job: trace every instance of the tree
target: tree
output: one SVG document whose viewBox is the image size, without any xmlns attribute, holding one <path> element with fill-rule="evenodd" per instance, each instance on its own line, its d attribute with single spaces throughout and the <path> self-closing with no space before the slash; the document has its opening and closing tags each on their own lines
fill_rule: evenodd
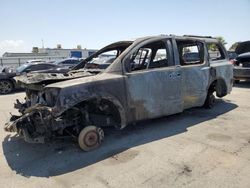
<svg viewBox="0 0 250 188">
<path fill-rule="evenodd" d="M 238 46 L 239 42 L 234 42 L 236 43 L 233 43 L 229 49 L 231 51 L 235 51 L 236 47 Z"/>
<path fill-rule="evenodd" d="M 215 37 L 224 45 L 228 44 L 227 43 L 223 37 L 221 36 L 217 36 L 219 37 Z"/>
<path fill-rule="evenodd" d="M 212 51 L 216 51 L 218 49 L 216 45 L 214 44 L 208 44 L 208 49 Z M 220 41 L 223 45 L 226 45 L 227 43 L 223 37 L 222 36 L 219 36 L 215 38 Z"/>
</svg>

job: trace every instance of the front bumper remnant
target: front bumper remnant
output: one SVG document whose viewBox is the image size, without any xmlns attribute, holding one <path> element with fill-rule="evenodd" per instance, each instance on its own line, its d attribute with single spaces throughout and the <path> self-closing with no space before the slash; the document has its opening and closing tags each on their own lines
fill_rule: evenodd
<svg viewBox="0 0 250 188">
<path fill-rule="evenodd" d="M 50 108 L 46 107 L 36 106 L 38 107 L 32 107 L 32 109 L 27 109 L 25 114 L 21 116 L 12 116 L 9 122 L 5 123 L 4 130 L 8 132 L 14 132 L 23 137 L 26 142 L 31 143 L 44 143 L 46 139 L 50 137 L 51 129 L 51 121 L 52 117 Z"/>
</svg>

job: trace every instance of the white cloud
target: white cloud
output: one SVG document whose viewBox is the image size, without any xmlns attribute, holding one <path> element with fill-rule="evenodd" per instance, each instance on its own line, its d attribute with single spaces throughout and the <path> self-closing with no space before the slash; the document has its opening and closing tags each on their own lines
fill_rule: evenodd
<svg viewBox="0 0 250 188">
<path fill-rule="evenodd" d="M 0 55 L 1 57 L 3 53 L 8 52 L 27 52 L 26 45 L 25 47 L 25 42 L 22 40 L 3 40 L 5 41 L 0 41 Z"/>
</svg>

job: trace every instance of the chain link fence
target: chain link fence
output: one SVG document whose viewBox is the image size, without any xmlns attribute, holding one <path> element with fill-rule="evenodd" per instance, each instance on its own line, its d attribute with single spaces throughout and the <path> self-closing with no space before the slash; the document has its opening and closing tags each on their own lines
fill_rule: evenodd
<svg viewBox="0 0 250 188">
<path fill-rule="evenodd" d="M 4 67 L 11 67 L 16 68 L 30 60 L 36 60 L 49 61 L 53 61 L 60 60 L 65 58 L 67 57 L 60 57 L 56 56 L 58 57 L 35 57 L 37 58 L 31 57 L 23 57 L 19 58 L 15 57 L 1 58 L 0 59 L 0 70 Z"/>
</svg>

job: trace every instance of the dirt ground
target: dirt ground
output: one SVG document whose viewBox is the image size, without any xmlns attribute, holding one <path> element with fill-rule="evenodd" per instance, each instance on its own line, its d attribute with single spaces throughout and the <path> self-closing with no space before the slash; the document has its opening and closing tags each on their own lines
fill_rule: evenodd
<svg viewBox="0 0 250 188">
<path fill-rule="evenodd" d="M 159 119 L 139 123 L 129 127 L 122 131 L 111 129 L 105 129 L 105 140 L 101 148 L 91 152 L 82 152 L 72 140 L 58 140 L 45 144 L 28 144 L 13 134 L 6 133 L 1 127 L 0 132 L 0 138 L 2 142 L 0 153 L 0 180 L 1 188 L 20 187 L 90 187 L 171 187 L 241 187 L 250 187 L 250 83 L 242 83 L 234 87 L 231 94 L 222 99 L 217 99 L 215 108 L 210 110 L 200 108 L 196 108 L 184 111 L 183 113 Z M 0 96 L 0 124 L 3 126 L 10 116 L 9 112 L 15 113 L 13 103 L 16 98 L 23 98 L 24 92 Z"/>
</svg>

